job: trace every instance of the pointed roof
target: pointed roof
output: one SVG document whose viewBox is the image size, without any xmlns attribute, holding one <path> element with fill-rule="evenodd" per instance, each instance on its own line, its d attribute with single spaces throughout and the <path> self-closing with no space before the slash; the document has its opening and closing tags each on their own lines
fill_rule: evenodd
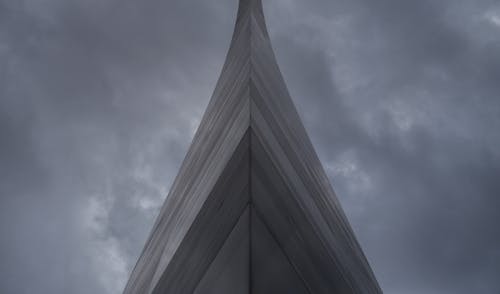
<svg viewBox="0 0 500 294">
<path fill-rule="evenodd" d="M 237 20 L 227 58 L 212 97 L 191 145 L 125 289 L 124 294 L 142 293 L 377 293 L 381 291 L 344 214 L 304 128 L 287 89 L 277 64 L 266 27 L 261 0 L 240 0 Z"/>
</svg>

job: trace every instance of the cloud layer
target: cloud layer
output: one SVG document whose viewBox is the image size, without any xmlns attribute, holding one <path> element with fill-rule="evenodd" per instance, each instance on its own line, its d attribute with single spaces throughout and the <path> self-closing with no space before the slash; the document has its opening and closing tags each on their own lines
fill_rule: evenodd
<svg viewBox="0 0 500 294">
<path fill-rule="evenodd" d="M 0 285 L 1 293 L 120 293 L 188 147 L 214 87 L 230 41 L 238 1 L 94 0 L 0 0 Z M 356 0 L 264 1 L 267 20 L 279 64 L 304 123 L 385 294 L 500 293 L 500 227 L 500 123 L 500 6 L 496 0 L 463 1 Z"/>
</svg>

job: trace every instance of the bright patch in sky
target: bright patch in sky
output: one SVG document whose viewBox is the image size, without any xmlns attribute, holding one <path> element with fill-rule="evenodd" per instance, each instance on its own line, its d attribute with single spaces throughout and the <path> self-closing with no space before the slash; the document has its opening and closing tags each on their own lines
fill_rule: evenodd
<svg viewBox="0 0 500 294">
<path fill-rule="evenodd" d="M 485 18 L 492 24 L 496 26 L 500 27 L 500 9 L 496 11 L 490 11 L 486 13 Z"/>
</svg>

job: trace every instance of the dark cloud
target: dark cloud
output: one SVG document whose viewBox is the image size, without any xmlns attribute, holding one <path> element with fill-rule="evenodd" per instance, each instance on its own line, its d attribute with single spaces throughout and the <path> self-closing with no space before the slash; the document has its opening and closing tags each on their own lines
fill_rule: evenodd
<svg viewBox="0 0 500 294">
<path fill-rule="evenodd" d="M 156 215 L 181 162 L 218 77 L 231 36 L 237 1 L 159 1 L 0 0 L 0 255 L 0 293 L 119 293 L 144 243 Z M 291 93 L 339 197 L 385 293 L 499 293 L 500 231 L 496 225 L 500 220 L 500 132 L 500 7 L 495 0 L 459 1 L 295 1 L 263 1 L 276 54 Z"/>
</svg>

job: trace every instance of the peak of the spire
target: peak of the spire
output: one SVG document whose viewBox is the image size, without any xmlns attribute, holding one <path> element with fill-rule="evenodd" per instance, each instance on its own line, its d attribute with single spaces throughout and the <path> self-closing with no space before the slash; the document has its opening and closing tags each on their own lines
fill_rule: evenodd
<svg viewBox="0 0 500 294">
<path fill-rule="evenodd" d="M 243 46 L 251 50 L 250 45 L 256 37 L 261 36 L 259 37 L 264 39 L 258 42 L 270 42 L 265 20 L 262 2 L 262 0 L 239 0 L 239 6 L 235 26 L 231 44 L 231 48 Z"/>
<path fill-rule="evenodd" d="M 262 7 L 262 0 L 239 0 L 239 4 L 240 8 L 244 8 L 253 6 L 256 7 Z"/>
<path fill-rule="evenodd" d="M 261 0 L 240 0 L 239 5 L 236 23 L 237 23 L 236 30 L 238 30 L 239 26 L 238 24 L 248 24 L 248 22 L 256 21 L 259 25 L 260 29 L 266 31 L 264 16 L 262 2 Z M 249 30 L 253 30 L 254 26 L 249 26 Z"/>
</svg>

